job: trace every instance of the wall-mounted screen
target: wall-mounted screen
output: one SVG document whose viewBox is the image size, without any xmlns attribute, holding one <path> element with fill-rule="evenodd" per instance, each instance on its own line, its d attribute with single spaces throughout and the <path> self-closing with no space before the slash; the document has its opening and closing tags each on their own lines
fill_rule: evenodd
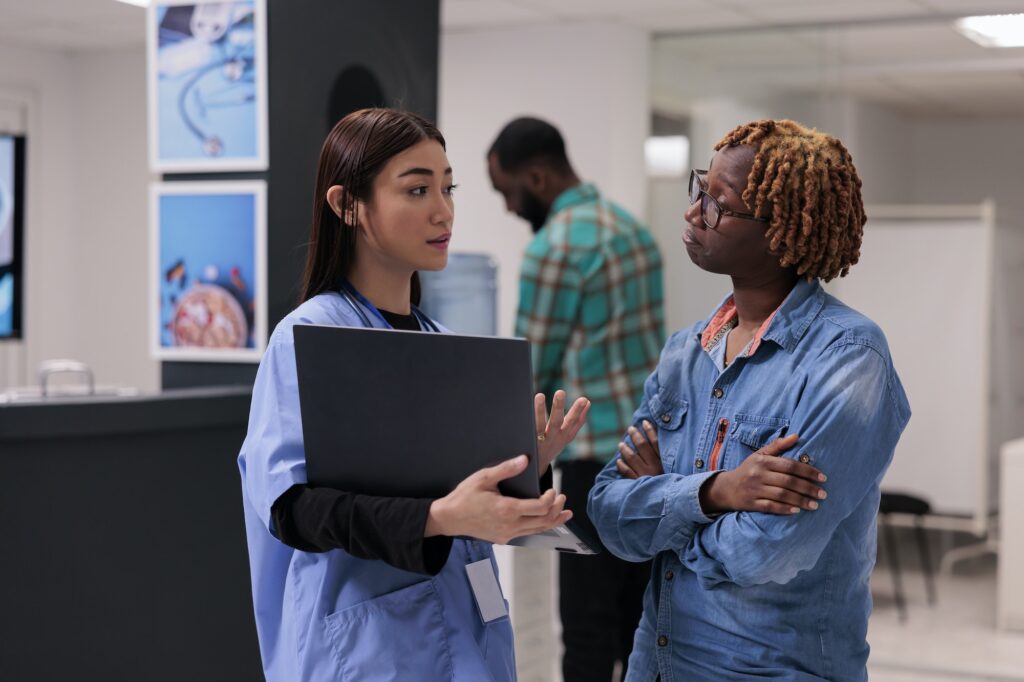
<svg viewBox="0 0 1024 682">
<path fill-rule="evenodd" d="M 22 247 L 24 193 L 24 160 L 25 138 L 20 136 L 0 135 L 0 339 L 18 339 L 22 337 L 22 303 L 24 299 L 23 286 Z"/>
</svg>

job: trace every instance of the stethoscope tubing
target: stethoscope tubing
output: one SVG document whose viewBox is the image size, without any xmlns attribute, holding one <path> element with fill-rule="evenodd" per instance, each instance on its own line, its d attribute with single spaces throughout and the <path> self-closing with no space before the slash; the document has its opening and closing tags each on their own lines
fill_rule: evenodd
<svg viewBox="0 0 1024 682">
<path fill-rule="evenodd" d="M 205 143 L 210 138 L 198 126 L 193 120 L 187 109 L 187 97 L 201 78 L 211 71 L 222 67 L 235 59 L 234 57 L 226 57 L 218 61 L 207 65 L 198 70 L 182 88 L 178 98 L 178 108 L 182 121 L 192 134 Z M 248 68 L 255 64 L 255 59 L 247 57 L 242 57 Z M 245 101 L 251 101 L 253 98 Z"/>
<path fill-rule="evenodd" d="M 365 328 L 374 326 L 365 311 L 368 310 L 384 324 L 386 329 L 393 329 L 392 325 L 387 321 L 377 308 L 351 285 L 346 280 L 339 288 L 339 292 L 353 310 L 358 315 Z M 412 305 L 410 309 L 424 331 L 440 333 L 440 330 L 434 322 L 420 311 L 416 306 Z"/>
</svg>

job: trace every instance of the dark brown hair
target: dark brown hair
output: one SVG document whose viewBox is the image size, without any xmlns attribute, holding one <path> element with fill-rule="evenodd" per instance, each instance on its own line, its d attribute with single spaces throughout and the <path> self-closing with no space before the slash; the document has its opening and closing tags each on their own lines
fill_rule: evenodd
<svg viewBox="0 0 1024 682">
<path fill-rule="evenodd" d="M 866 219 L 861 193 L 862 184 L 848 151 L 837 138 L 788 120 L 761 120 L 739 126 L 730 132 L 715 147 L 716 151 L 728 145 L 749 145 L 755 149 L 755 159 L 742 198 L 757 216 L 771 219 L 766 232 L 772 253 L 779 256 L 783 267 L 795 266 L 798 274 L 808 279 L 820 278 L 826 281 L 846 275 L 859 258 L 864 226 Z"/>
<path fill-rule="evenodd" d="M 446 142 L 436 126 L 414 113 L 382 108 L 370 108 L 352 112 L 339 121 L 325 139 L 320 153 L 313 202 L 313 214 L 300 302 L 323 292 L 338 289 L 341 278 L 348 275 L 354 262 L 359 202 L 367 202 L 371 199 L 374 180 L 391 158 L 424 140 L 436 140 L 444 149 Z M 327 190 L 336 184 L 344 187 L 342 215 L 349 217 L 347 223 L 337 216 L 327 202 Z M 418 303 L 420 292 L 418 273 L 412 275 L 412 303 Z"/>
</svg>

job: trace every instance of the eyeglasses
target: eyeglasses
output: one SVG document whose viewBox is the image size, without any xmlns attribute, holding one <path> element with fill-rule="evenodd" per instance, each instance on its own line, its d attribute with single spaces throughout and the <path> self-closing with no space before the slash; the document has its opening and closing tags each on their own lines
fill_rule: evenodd
<svg viewBox="0 0 1024 682">
<path fill-rule="evenodd" d="M 691 205 L 700 200 L 700 206 L 701 216 L 705 226 L 709 229 L 716 229 L 722 216 L 730 216 L 762 222 L 769 223 L 770 219 L 756 216 L 752 214 L 733 211 L 722 207 L 718 201 L 706 191 L 704 181 L 700 178 L 707 175 L 708 171 L 693 169 L 689 179 L 689 194 Z"/>
</svg>

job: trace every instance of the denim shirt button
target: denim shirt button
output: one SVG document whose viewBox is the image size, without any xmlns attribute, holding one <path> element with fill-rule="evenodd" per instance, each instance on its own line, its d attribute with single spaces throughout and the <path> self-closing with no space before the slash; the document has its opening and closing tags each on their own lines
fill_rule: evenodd
<svg viewBox="0 0 1024 682">
<path fill-rule="evenodd" d="M 702 469 L 704 466 L 704 461 L 699 458 L 695 460 L 694 465 L 695 469 Z"/>
<path fill-rule="evenodd" d="M 801 453 L 798 458 L 801 463 L 808 464 L 810 461 L 810 456 L 805 453 Z"/>
<path fill-rule="evenodd" d="M 660 418 L 663 423 L 669 423 L 671 420 L 671 415 L 668 413 L 664 413 L 666 414 L 662 414 Z"/>
<path fill-rule="evenodd" d="M 668 642 L 668 638 L 664 635 L 660 635 L 662 636 L 659 636 L 657 642 L 659 647 L 663 647 L 667 646 Z"/>
<path fill-rule="evenodd" d="M 665 579 L 666 581 L 670 581 L 674 578 L 674 574 L 673 571 L 669 570 L 665 573 Z"/>
<path fill-rule="evenodd" d="M 724 396 L 724 392 L 722 388 L 718 387 L 716 387 L 713 391 L 713 395 L 716 399 L 720 399 Z"/>
</svg>

